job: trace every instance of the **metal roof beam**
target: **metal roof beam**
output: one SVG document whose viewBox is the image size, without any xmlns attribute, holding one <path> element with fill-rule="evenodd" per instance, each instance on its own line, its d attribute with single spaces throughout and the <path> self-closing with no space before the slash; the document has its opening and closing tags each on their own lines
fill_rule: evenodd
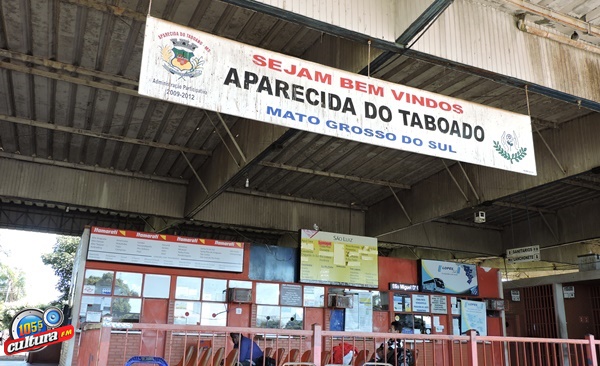
<svg viewBox="0 0 600 366">
<path fill-rule="evenodd" d="M 548 209 L 530 206 L 522 205 L 514 203 L 510 203 L 501 201 L 494 201 L 493 204 L 497 206 L 513 208 L 521 209 L 523 210 L 537 212 L 541 213 L 556 214 L 556 212 Z"/>
<path fill-rule="evenodd" d="M 137 88 L 139 84 L 138 81 L 124 77 L 95 70 L 85 68 L 65 63 L 25 54 L 4 49 L 0 49 L 0 57 L 16 60 L 23 62 L 44 66 L 48 68 L 71 73 L 75 73 L 101 79 L 103 79 L 117 83 L 130 85 Z"/>
<path fill-rule="evenodd" d="M 94 81 L 48 71 L 38 69 L 33 67 L 23 66 L 8 62 L 0 61 L 0 68 L 48 78 L 72 83 L 74 84 L 83 85 L 94 88 L 115 92 L 136 97 L 141 97 L 136 90 Z"/>
<path fill-rule="evenodd" d="M 446 223 L 444 224 L 457 225 L 471 227 L 481 229 L 488 229 L 500 231 L 502 231 L 505 229 L 503 227 L 495 225 L 481 223 L 476 223 L 457 220 L 441 218 L 433 221 L 433 222 Z"/>
<path fill-rule="evenodd" d="M 91 0 L 61 0 L 61 2 L 86 7 L 107 13 L 111 13 L 118 17 L 123 17 L 132 19 L 137 21 L 144 22 L 146 21 L 146 14 L 127 9 L 123 7 L 115 6 Z"/>
<path fill-rule="evenodd" d="M 310 174 L 332 178 L 348 180 L 363 183 L 378 185 L 396 188 L 405 189 L 410 189 L 409 185 L 394 182 L 379 180 L 371 179 L 354 176 L 346 175 L 323 171 L 305 168 L 283 164 L 263 161 L 258 164 L 262 166 L 291 171 Z"/>
<path fill-rule="evenodd" d="M 600 27 L 568 15 L 554 11 L 545 7 L 521 0 L 505 0 L 506 2 L 526 11 L 560 23 L 567 26 L 588 34 L 595 36 L 600 36 Z"/>
<path fill-rule="evenodd" d="M 565 180 L 561 181 L 562 183 L 585 188 L 595 190 L 600 190 L 600 186 L 594 184 L 582 182 L 576 180 L 570 179 Z"/>
<path fill-rule="evenodd" d="M 366 211 L 368 209 L 366 206 L 347 204 L 310 199 L 270 193 L 253 190 L 237 188 L 230 188 L 226 190 L 230 192 L 255 196 L 295 202 L 312 204 L 331 207 L 340 208 L 360 210 Z"/>
<path fill-rule="evenodd" d="M 0 152 L 0 158 L 7 158 L 36 163 L 46 165 L 57 166 L 74 169 L 94 172 L 127 177 L 152 181 L 158 181 L 185 185 L 189 184 L 188 180 L 176 178 L 159 176 L 155 175 L 124 171 L 82 164 L 66 162 L 36 157 L 32 157 L 16 154 L 4 152 Z"/>
<path fill-rule="evenodd" d="M 211 152 L 206 150 L 202 150 L 156 142 L 121 136 L 81 129 L 49 123 L 36 121 L 28 119 L 0 114 L 0 119 L 12 123 L 34 127 L 47 129 L 55 131 L 75 134 L 102 139 L 115 141 L 132 144 L 182 152 L 200 155 L 210 156 Z"/>
</svg>

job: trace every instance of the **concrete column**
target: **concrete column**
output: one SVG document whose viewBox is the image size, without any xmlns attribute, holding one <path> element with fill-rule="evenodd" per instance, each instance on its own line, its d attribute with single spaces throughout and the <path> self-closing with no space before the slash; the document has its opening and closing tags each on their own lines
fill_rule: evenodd
<svg viewBox="0 0 600 366">
<path fill-rule="evenodd" d="M 568 339 L 567 325 L 565 308 L 564 304 L 563 287 L 561 282 L 552 284 L 553 291 L 553 295 L 558 334 L 559 338 L 564 339 Z M 562 344 L 564 358 L 563 361 L 563 365 L 567 366 L 570 365 L 570 361 L 568 357 L 568 344 Z"/>
<path fill-rule="evenodd" d="M 563 291 L 563 287 L 561 283 L 556 283 L 552 285 L 553 287 L 553 294 L 557 325 L 558 329 L 558 337 L 564 339 L 568 339 L 567 325 L 565 308 L 564 303 Z"/>
</svg>

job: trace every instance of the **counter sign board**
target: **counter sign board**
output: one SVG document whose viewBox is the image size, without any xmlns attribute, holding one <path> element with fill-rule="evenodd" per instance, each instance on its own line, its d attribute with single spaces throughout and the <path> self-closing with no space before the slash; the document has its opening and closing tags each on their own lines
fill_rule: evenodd
<svg viewBox="0 0 600 366">
<path fill-rule="evenodd" d="M 517 263 L 539 261 L 540 259 L 540 252 L 539 245 L 534 246 L 524 247 L 518 248 L 508 249 L 506 253 L 506 257 L 509 263 Z"/>
<path fill-rule="evenodd" d="M 236 272 L 243 272 L 244 243 L 227 241 L 186 237 L 153 233 L 148 233 L 97 227 L 92 227 L 89 243 L 87 260 L 180 268 Z M 101 289 L 102 294 L 110 294 L 110 288 Z M 95 289 L 83 289 L 88 290 L 97 293 Z"/>
<path fill-rule="evenodd" d="M 414 88 L 344 71 L 244 44 L 152 17 L 147 17 L 138 93 L 149 97 L 309 132 L 415 153 L 471 163 L 531 175 L 537 175 L 530 117 Z"/>
</svg>

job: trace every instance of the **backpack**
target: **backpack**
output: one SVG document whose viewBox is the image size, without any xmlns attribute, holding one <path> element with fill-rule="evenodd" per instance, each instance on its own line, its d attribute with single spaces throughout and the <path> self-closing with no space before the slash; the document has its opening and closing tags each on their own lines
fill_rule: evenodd
<svg viewBox="0 0 600 366">
<path fill-rule="evenodd" d="M 338 345 L 333 347 L 332 350 L 332 360 L 333 364 L 344 364 L 344 356 L 345 356 L 350 352 L 356 353 L 357 351 L 355 347 L 351 344 L 347 343 L 341 343 Z"/>
<path fill-rule="evenodd" d="M 409 349 L 404 349 L 399 347 L 395 349 L 388 349 L 387 359 L 387 363 L 397 366 L 413 366 L 415 361 L 414 358 L 413 351 Z"/>
<path fill-rule="evenodd" d="M 259 366 L 277 366 L 277 363 L 275 359 L 271 357 L 266 357 L 262 356 L 257 360 L 256 364 Z"/>
</svg>

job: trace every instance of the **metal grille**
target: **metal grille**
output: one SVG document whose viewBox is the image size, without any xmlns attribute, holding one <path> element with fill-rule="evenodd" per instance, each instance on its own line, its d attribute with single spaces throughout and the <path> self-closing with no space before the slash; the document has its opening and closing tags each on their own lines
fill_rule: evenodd
<svg viewBox="0 0 600 366">
<path fill-rule="evenodd" d="M 544 285 L 540 286 L 523 288 L 526 321 L 527 327 L 527 337 L 550 338 L 558 338 L 557 326 L 556 321 L 552 285 Z"/>
<path fill-rule="evenodd" d="M 600 335 L 600 286 L 590 286 L 591 294 L 590 298 L 591 302 L 591 306 L 593 317 L 592 321 L 595 335 Z"/>
</svg>

